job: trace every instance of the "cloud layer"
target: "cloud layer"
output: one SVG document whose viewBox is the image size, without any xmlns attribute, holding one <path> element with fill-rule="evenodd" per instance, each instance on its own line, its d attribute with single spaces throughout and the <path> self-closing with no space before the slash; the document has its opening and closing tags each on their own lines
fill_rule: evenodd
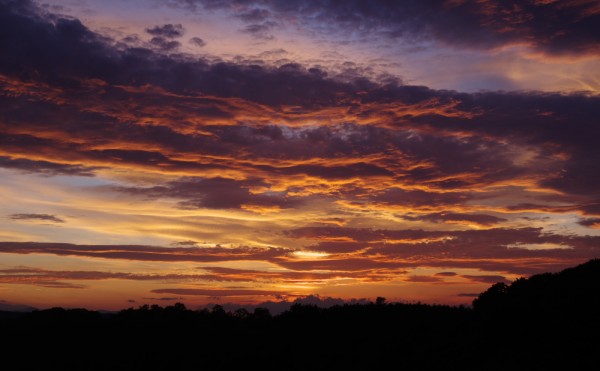
<svg viewBox="0 0 600 371">
<path fill-rule="evenodd" d="M 229 61 L 205 54 L 201 56 L 182 53 L 186 27 L 178 23 L 150 25 L 143 30 L 151 40 L 134 45 L 93 31 L 76 18 L 48 13 L 31 1 L 0 0 L 0 166 L 9 176 L 0 181 L 12 203 L 3 206 L 7 228 L 1 231 L 0 252 L 12 258 L 79 259 L 107 264 L 145 264 L 202 265 L 200 273 L 135 273 L 120 269 L 80 271 L 3 266 L 0 285 L 27 284 L 50 288 L 83 289 L 92 281 L 125 281 L 136 284 L 169 281 L 169 287 L 145 286 L 145 298 L 153 293 L 180 296 L 270 296 L 318 293 L 331 288 L 336 296 L 356 288 L 417 285 L 456 287 L 456 294 L 473 291 L 470 286 L 508 280 L 517 276 L 555 270 L 598 256 L 600 205 L 598 171 L 600 98 L 594 94 L 530 91 L 465 93 L 404 84 L 395 79 L 371 79 L 359 70 L 339 75 L 319 66 L 290 63 L 271 64 L 261 59 Z M 283 19 L 363 34 L 373 34 L 396 40 L 408 34 L 459 48 L 490 50 L 524 44 L 533 52 L 557 57 L 569 54 L 594 58 L 599 52 L 595 29 L 600 12 L 592 1 L 506 3 L 457 1 L 428 4 L 376 2 L 265 2 L 178 2 L 192 10 L 227 11 L 248 26 L 241 30 L 260 42 L 268 41 Z M 194 36 L 188 42 L 198 48 L 212 45 Z M 191 281 L 210 284 L 198 288 Z M 234 281 L 242 287 L 225 286 Z"/>
<path fill-rule="evenodd" d="M 338 33 L 355 33 L 387 37 L 393 40 L 407 37 L 421 39 L 431 39 L 458 47 L 492 49 L 514 45 L 524 44 L 535 50 L 550 54 L 598 54 L 600 50 L 599 25 L 600 9 L 594 0 L 538 1 L 507 1 L 503 2 L 460 0 L 456 1 L 440 0 L 421 2 L 392 2 L 383 0 L 335 1 L 322 2 L 274 0 L 264 0 L 251 2 L 235 0 L 222 1 L 202 0 L 179 0 L 170 2 L 194 10 L 227 9 L 249 24 L 248 28 L 259 28 L 282 19 Z"/>
</svg>

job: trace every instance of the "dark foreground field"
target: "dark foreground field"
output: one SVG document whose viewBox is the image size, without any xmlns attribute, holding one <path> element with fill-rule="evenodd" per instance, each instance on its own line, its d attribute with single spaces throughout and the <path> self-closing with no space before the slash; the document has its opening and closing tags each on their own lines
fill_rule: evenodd
<svg viewBox="0 0 600 371">
<path fill-rule="evenodd" d="M 218 306 L 212 310 L 192 311 L 179 304 L 164 308 L 156 306 L 125 310 L 115 314 L 105 314 L 81 309 L 69 310 L 58 308 L 24 314 L 5 312 L 0 314 L 1 368 L 7 370 L 257 370 L 372 370 L 383 369 L 406 370 L 600 370 L 600 259 L 556 274 L 546 274 L 518 280 L 510 285 L 496 284 L 475 299 L 473 308 L 408 304 L 387 304 L 380 300 L 374 304 L 338 306 L 326 309 L 297 304 L 279 316 L 272 316 L 265 310 L 226 312 Z"/>
</svg>

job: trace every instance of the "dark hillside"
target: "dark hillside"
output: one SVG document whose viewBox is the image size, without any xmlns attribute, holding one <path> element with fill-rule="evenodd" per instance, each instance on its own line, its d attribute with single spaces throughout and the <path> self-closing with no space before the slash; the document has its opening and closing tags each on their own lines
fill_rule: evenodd
<svg viewBox="0 0 600 371">
<path fill-rule="evenodd" d="M 548 273 L 535 275 L 527 279 L 521 278 L 509 285 L 502 283 L 497 283 L 474 300 L 473 305 L 476 311 L 491 314 L 502 312 L 518 313 L 533 317 L 543 316 L 547 318 L 569 314 L 575 314 L 580 319 L 600 313 L 600 259 L 595 259 L 573 268 L 566 269 L 558 273 Z"/>
<path fill-rule="evenodd" d="M 600 370 L 599 304 L 600 261 L 594 260 L 583 265 L 554 274 L 544 274 L 518 280 L 510 285 L 495 284 L 475 300 L 472 308 L 416 304 L 386 303 L 382 298 L 371 304 L 336 306 L 326 309 L 308 305 L 294 305 L 290 310 L 275 316 L 260 308 L 251 313 L 243 309 L 228 313 L 218 305 L 211 310 L 191 311 L 181 304 L 167 307 L 149 306 L 128 309 L 112 315 L 79 309 L 56 308 L 24 314 L 3 314 L 0 324 L 3 342 L 3 361 L 14 366 L 11 370 L 216 370 L 243 369 L 280 370 L 366 370 L 387 368 L 392 365 L 399 370 L 543 370 L 557 369 Z"/>
</svg>

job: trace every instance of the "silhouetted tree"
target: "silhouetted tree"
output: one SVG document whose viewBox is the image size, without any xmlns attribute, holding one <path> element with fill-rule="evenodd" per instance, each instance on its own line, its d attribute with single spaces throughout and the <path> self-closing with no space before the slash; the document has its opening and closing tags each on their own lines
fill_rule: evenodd
<svg viewBox="0 0 600 371">
<path fill-rule="evenodd" d="M 238 308 L 238 309 L 234 311 L 233 316 L 240 319 L 246 319 L 250 317 L 250 314 L 247 309 L 243 308 Z"/>
<path fill-rule="evenodd" d="M 215 304 L 211 310 L 211 314 L 214 316 L 220 317 L 224 317 L 226 316 L 226 312 L 223 306 L 218 304 Z"/>
<path fill-rule="evenodd" d="M 508 290 L 508 286 L 502 282 L 498 282 L 490 287 L 489 289 L 482 293 L 475 299 L 473 301 L 473 306 L 475 310 L 479 310 L 484 311 L 488 310 L 495 311 L 499 310 L 503 299 L 506 295 Z"/>
<path fill-rule="evenodd" d="M 270 319 L 271 318 L 271 314 L 269 310 L 270 309 L 259 307 L 258 307 L 254 309 L 253 316 L 255 319 L 266 320 Z"/>
<path fill-rule="evenodd" d="M 369 305 L 347 304 L 323 308 L 312 305 L 295 304 L 286 312 L 273 317 L 266 308 L 256 308 L 251 316 L 244 308 L 227 314 L 221 305 L 196 311 L 188 310 L 181 302 L 164 308 L 157 305 L 130 308 L 114 314 L 101 314 L 93 311 L 57 308 L 10 316 L 0 315 L 0 332 L 5 340 L 2 350 L 3 362 L 18 365 L 17 370 L 88 370 L 93 371 L 155 369 L 176 370 L 258 368 L 265 370 L 293 369 L 298 370 L 347 370 L 380 368 L 392 363 L 399 369 L 522 370 L 570 369 L 577 370 L 597 370 L 599 365 L 598 354 L 600 347 L 600 261 L 596 260 L 555 274 L 543 274 L 517 280 L 511 284 L 496 283 L 474 300 L 474 309 L 440 305 L 389 303 L 382 296 Z M 185 342 L 171 341 L 185 337 L 192 333 L 203 334 Z M 56 341 L 56 334 L 60 334 L 61 341 Z"/>
<path fill-rule="evenodd" d="M 183 312 L 187 310 L 185 305 L 182 303 L 178 302 L 173 305 L 173 309 L 176 311 Z"/>
</svg>

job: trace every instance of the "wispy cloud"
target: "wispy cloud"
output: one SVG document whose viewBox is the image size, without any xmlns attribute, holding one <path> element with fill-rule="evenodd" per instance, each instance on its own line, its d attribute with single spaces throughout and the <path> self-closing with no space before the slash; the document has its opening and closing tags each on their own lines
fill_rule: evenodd
<svg viewBox="0 0 600 371">
<path fill-rule="evenodd" d="M 241 289 L 201 289 L 179 288 L 167 288 L 165 289 L 156 289 L 152 291 L 153 293 L 162 294 L 187 295 L 215 297 L 236 296 L 278 296 L 284 293 L 277 291 L 256 290 L 248 289 L 249 290 Z"/>
<path fill-rule="evenodd" d="M 9 218 L 15 220 L 23 220 L 27 221 L 29 220 L 38 221 L 42 221 L 58 223 L 66 223 L 63 219 L 54 215 L 46 214 L 24 213 L 20 214 L 13 214 L 9 215 Z"/>
</svg>

